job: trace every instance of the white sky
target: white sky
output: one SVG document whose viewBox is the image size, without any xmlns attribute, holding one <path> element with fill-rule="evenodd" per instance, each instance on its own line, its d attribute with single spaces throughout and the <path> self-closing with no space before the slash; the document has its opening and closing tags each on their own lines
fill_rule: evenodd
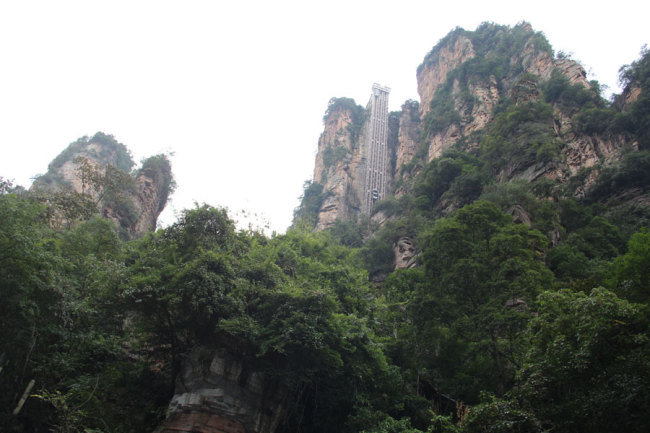
<svg viewBox="0 0 650 433">
<path fill-rule="evenodd" d="M 348 96 L 365 106 L 373 82 L 391 87 L 390 108 L 396 111 L 406 99 L 417 99 L 415 72 L 423 58 L 439 39 L 457 26 L 473 31 L 483 20 L 511 26 L 524 19 L 546 35 L 556 51 L 563 50 L 582 62 L 593 78 L 617 92 L 617 69 L 637 59 L 642 45 L 650 42 L 648 23 L 650 2 L 621 0 L 614 3 L 571 1 L 379 1 L 332 0 L 322 1 L 134 1 L 18 1 L 0 0 L 0 175 L 28 188 L 32 177 L 47 170 L 48 163 L 72 141 L 99 131 L 112 134 L 132 151 L 135 161 L 160 152 L 174 152 L 172 162 L 178 188 L 162 217 L 163 225 L 175 221 L 175 214 L 197 202 L 228 207 L 234 214 L 243 210 L 259 215 L 255 222 L 268 221 L 272 230 L 283 232 L 290 223 L 304 181 L 311 178 L 323 113 L 330 97 Z"/>
</svg>

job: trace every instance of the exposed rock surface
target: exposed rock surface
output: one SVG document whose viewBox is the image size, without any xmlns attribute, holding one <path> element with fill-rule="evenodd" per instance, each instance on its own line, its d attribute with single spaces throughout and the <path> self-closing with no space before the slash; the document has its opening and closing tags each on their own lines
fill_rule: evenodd
<svg viewBox="0 0 650 433">
<path fill-rule="evenodd" d="M 167 169 L 167 166 L 160 156 L 156 156 L 145 161 L 136 178 L 136 199 L 134 202 L 138 209 L 138 217 L 133 230 L 137 236 L 156 229 L 157 221 L 159 216 L 166 206 L 169 197 L 171 178 L 171 171 Z"/>
<path fill-rule="evenodd" d="M 521 205 L 516 204 L 509 208 L 505 213 L 512 215 L 513 221 L 515 223 L 519 223 L 527 225 L 530 228 L 532 224 L 531 216 L 529 212 L 524 209 Z"/>
<path fill-rule="evenodd" d="M 420 130 L 420 122 L 419 103 L 416 101 L 406 101 L 402 106 L 402 111 L 399 118 L 397 144 L 395 152 L 396 168 L 393 178 L 397 177 L 401 171 L 401 167 L 406 164 L 412 162 L 419 148 Z M 395 192 L 395 196 L 400 196 L 404 191 L 399 187 Z M 408 176 L 409 172 L 404 174 Z"/>
<path fill-rule="evenodd" d="M 541 101 L 547 83 L 557 72 L 566 78 L 569 84 L 590 88 L 585 70 L 579 63 L 564 56 L 555 57 L 545 38 L 525 22 L 512 28 L 487 24 L 473 32 L 455 29 L 431 50 L 417 70 L 417 87 L 421 102 L 407 101 L 402 107 L 396 134 L 395 163 L 392 178 L 399 181 L 393 184 L 393 194 L 398 198 L 412 188 L 412 180 L 423 166 L 452 148 L 479 154 L 482 134 L 494 119 L 497 108 L 507 106 L 502 102 L 510 101 L 517 106 Z M 503 164 L 494 166 L 496 180 L 500 182 L 531 181 L 544 178 L 565 183 L 581 173 L 580 184 L 571 192 L 580 197 L 595 181 L 600 168 L 618 160 L 621 150 L 637 146 L 622 135 L 581 133 L 571 119 L 574 114 L 555 101 L 552 116 L 545 134 L 555 153 L 549 157 L 532 153 L 520 158 L 506 159 Z M 355 220 L 358 213 L 364 163 L 361 147 L 351 133 L 352 111 L 341 109 L 330 113 L 325 122 L 325 129 L 320 138 L 313 179 L 323 184 L 324 198 L 319 212 L 317 229 L 328 228 L 336 219 Z M 415 253 L 408 239 L 400 239 L 394 246 L 396 268 L 412 266 Z M 630 85 L 624 92 L 622 104 L 627 105 L 638 98 L 639 90 Z M 325 153 L 337 148 L 345 149 L 344 157 L 326 163 Z M 445 214 L 457 208 L 459 204 L 453 200 L 438 203 L 438 210 Z M 525 224 L 530 224 L 529 218 L 522 209 L 512 209 L 513 218 Z M 372 218 L 380 225 L 387 219 L 382 212 Z"/>
<path fill-rule="evenodd" d="M 434 133 L 431 137 L 428 144 L 427 161 L 428 162 L 442 155 L 443 152 L 448 149 L 460 139 L 463 135 L 460 126 L 456 124 L 453 124 L 446 128 L 442 131 Z"/>
<path fill-rule="evenodd" d="M 556 69 L 567 78 L 571 84 L 580 84 L 589 88 L 584 68 L 578 63 L 568 58 L 554 58 L 549 51 L 538 49 L 536 45 L 536 34 L 529 24 L 523 24 L 520 29 L 529 35 L 522 52 L 514 54 L 510 61 L 514 73 L 499 81 L 493 74 L 487 78 L 476 76 L 468 77 L 467 90 L 456 78 L 451 87 L 451 95 L 453 99 L 453 106 L 460 116 L 460 120 L 428 136 L 428 161 L 438 157 L 461 139 L 469 137 L 473 133 L 483 129 L 494 117 L 494 109 L 499 102 L 502 95 L 500 90 L 520 100 L 533 99 L 538 93 L 534 87 L 524 94 L 518 94 L 522 84 L 520 79 L 524 73 L 536 75 L 540 82 L 547 81 Z M 472 40 L 465 35 L 461 34 L 432 50 L 418 69 L 418 91 L 421 102 L 421 113 L 423 122 L 430 109 L 430 105 L 440 87 L 446 83 L 449 73 L 477 55 Z"/>
<path fill-rule="evenodd" d="M 454 99 L 454 107 L 457 112 L 461 114 L 461 121 L 458 123 L 453 123 L 441 131 L 434 133 L 430 138 L 428 149 L 428 162 L 440 156 L 460 139 L 474 132 L 484 128 L 493 118 L 493 111 L 499 100 L 499 93 L 496 78 L 492 76 L 487 82 L 475 82 L 469 84 L 469 91 L 472 96 L 471 104 L 463 100 L 461 93 L 460 86 L 456 81 L 452 87 L 452 96 Z"/>
<path fill-rule="evenodd" d="M 527 304 L 523 299 L 519 298 L 514 298 L 506 301 L 504 305 L 504 308 L 508 309 L 512 309 L 518 311 L 525 311 L 529 308 Z"/>
<path fill-rule="evenodd" d="M 475 131 L 482 129 L 492 120 L 494 108 L 499 101 L 500 93 L 499 93 L 497 80 L 494 76 L 490 76 L 489 81 L 482 83 L 470 83 L 469 90 L 475 100 L 469 117 L 470 121 L 464 126 L 464 134 L 470 134 Z"/>
<path fill-rule="evenodd" d="M 324 122 L 324 129 L 319 139 L 313 177 L 314 182 L 323 183 L 327 176 L 330 169 L 324 163 L 325 156 L 325 151 L 328 147 L 334 149 L 341 146 L 350 152 L 353 148 L 353 140 L 349 129 L 353 122 L 352 114 L 351 110 L 344 108 L 341 108 L 329 113 Z"/>
<path fill-rule="evenodd" d="M 619 152 L 627 146 L 636 147 L 636 143 L 631 143 L 622 135 L 609 135 L 604 136 L 579 134 L 574 132 L 571 119 L 556 111 L 556 138 L 564 143 L 561 149 L 559 159 L 551 162 L 538 162 L 523 169 L 507 166 L 507 168 L 496 176 L 500 181 L 519 180 L 533 181 L 541 177 L 566 182 L 573 176 L 577 175 L 580 171 L 601 165 L 608 165 L 618 160 Z M 597 172 L 593 172 L 584 178 L 583 183 L 578 189 L 577 193 L 579 197 L 593 185 L 596 179 Z"/>
<path fill-rule="evenodd" d="M 393 250 L 395 258 L 394 269 L 406 269 L 414 267 L 416 264 L 417 251 L 411 239 L 407 237 L 401 237 L 393 244 Z"/>
<path fill-rule="evenodd" d="M 396 167 L 399 167 L 410 162 L 416 154 L 419 142 L 420 129 L 419 104 L 415 101 L 407 101 L 402 106 L 402 111 L 399 119 L 398 142 L 398 147 L 396 153 Z"/>
<path fill-rule="evenodd" d="M 323 185 L 324 200 L 318 214 L 317 229 L 327 229 L 336 219 L 351 220 L 360 211 L 363 184 L 362 167 L 363 162 L 363 148 L 359 145 L 360 137 L 355 137 L 353 132 L 354 122 L 352 110 L 346 107 L 340 107 L 328 113 L 325 122 L 324 130 L 319 140 L 313 179 Z"/>
<path fill-rule="evenodd" d="M 523 49 L 510 59 L 512 73 L 502 78 L 491 75 L 465 77 L 466 82 L 461 83 L 458 78 L 448 84 L 449 74 L 468 61 L 474 61 L 480 51 L 466 31 L 454 31 L 430 52 L 417 70 L 417 87 L 421 102 L 407 101 L 402 107 L 397 134 L 397 146 L 395 150 L 395 169 L 390 177 L 398 179 L 404 165 L 412 162 L 422 144 L 426 145 L 425 163 L 437 158 L 457 143 L 463 142 L 467 151 L 477 144 L 468 138 L 483 130 L 493 120 L 495 108 L 506 95 L 519 103 L 538 100 L 540 94 L 539 83 L 548 80 L 556 69 L 569 79 L 569 83 L 589 86 L 584 68 L 575 61 L 565 58 L 553 58 L 552 51 L 538 48 L 538 34 L 525 22 L 516 29 L 524 37 Z M 362 147 L 363 137 L 354 137 L 354 113 L 345 105 L 329 112 L 325 120 L 324 130 L 319 140 L 314 170 L 313 180 L 323 185 L 323 201 L 318 213 L 316 228 L 325 230 L 336 220 L 354 220 L 359 213 L 363 184 L 364 155 Z M 522 170 L 516 166 L 499 175 L 505 181 L 515 178 L 532 179 L 542 176 L 564 179 L 583 168 L 592 165 L 600 158 L 609 156 L 615 150 L 603 140 L 577 139 L 563 150 L 563 157 L 567 165 L 543 165 L 526 167 Z M 458 113 L 459 119 L 422 137 L 431 104 L 437 93 L 445 86 L 449 86 L 454 110 Z M 506 37 L 507 30 L 496 30 L 496 37 Z M 398 196 L 405 192 L 401 186 L 392 191 Z M 417 173 L 417 167 L 405 174 L 406 178 Z M 581 155 L 583 150 L 594 150 Z M 490 56 L 489 52 L 480 55 Z M 567 127 L 559 122 L 560 127 Z"/>
<path fill-rule="evenodd" d="M 125 146 L 118 142 L 111 136 L 99 133 L 91 138 L 84 137 L 73 143 L 50 163 L 47 173 L 37 178 L 32 185 L 32 191 L 53 192 L 63 190 L 70 190 L 87 196 L 95 203 L 101 215 L 113 220 L 131 237 L 137 237 L 155 229 L 158 217 L 166 205 L 173 183 L 170 162 L 162 155 L 154 156 L 144 161 L 141 169 L 132 174 L 131 169 L 134 164 Z"/>
<path fill-rule="evenodd" d="M 632 84 L 627 86 L 624 90 L 623 95 L 623 109 L 627 108 L 631 104 L 637 101 L 643 90 L 635 84 Z"/>
<path fill-rule="evenodd" d="M 531 39 L 526 44 L 521 57 L 521 62 L 524 72 L 538 76 L 543 81 L 550 79 L 554 69 L 558 69 L 562 75 L 566 76 L 571 84 L 580 84 L 586 87 L 590 87 L 586 77 L 586 72 L 582 66 L 574 60 L 567 58 L 553 58 L 548 51 L 536 50 L 533 40 Z"/>
<path fill-rule="evenodd" d="M 420 106 L 422 117 L 426 115 L 430 109 L 430 105 L 439 86 L 446 81 L 447 74 L 461 64 L 475 56 L 474 48 L 470 39 L 464 36 L 460 36 L 453 41 L 450 45 L 443 45 L 435 52 L 428 55 L 426 61 L 418 68 L 417 75 L 417 83 L 418 93 L 420 97 Z"/>
<path fill-rule="evenodd" d="M 167 418 L 154 432 L 159 433 L 272 433 L 276 429 L 282 413 L 287 392 L 280 386 L 274 385 L 261 374 L 247 369 L 242 363 L 223 351 L 198 347 L 193 350 L 185 360 L 182 372 L 177 380 L 175 393 L 168 407 Z"/>
</svg>

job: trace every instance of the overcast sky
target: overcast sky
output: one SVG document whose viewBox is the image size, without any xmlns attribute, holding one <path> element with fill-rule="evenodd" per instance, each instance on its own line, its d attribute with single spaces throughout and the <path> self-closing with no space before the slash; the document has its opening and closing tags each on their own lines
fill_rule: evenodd
<svg viewBox="0 0 650 433">
<path fill-rule="evenodd" d="M 28 188 L 32 177 L 46 171 L 48 163 L 70 143 L 80 137 L 100 131 L 111 134 L 131 150 L 136 161 L 160 152 L 173 152 L 172 163 L 178 188 L 161 219 L 164 225 L 173 222 L 178 212 L 196 202 L 229 207 L 233 214 L 243 211 L 258 215 L 254 222 L 268 221 L 272 230 L 283 232 L 289 224 L 305 181 L 311 178 L 323 113 L 331 97 L 348 96 L 365 106 L 374 82 L 391 87 L 390 110 L 397 110 L 406 99 L 418 99 L 415 74 L 417 66 L 437 41 L 457 26 L 473 31 L 483 20 L 511 26 L 524 19 L 547 36 L 555 50 L 569 53 L 584 65 L 590 75 L 617 92 L 617 69 L 638 58 L 641 47 L 650 41 L 648 2 L 620 0 L 612 3 L 569 1 L 359 1 L 352 0 L 302 1 L 90 1 L 0 1 L 0 175 Z"/>
</svg>

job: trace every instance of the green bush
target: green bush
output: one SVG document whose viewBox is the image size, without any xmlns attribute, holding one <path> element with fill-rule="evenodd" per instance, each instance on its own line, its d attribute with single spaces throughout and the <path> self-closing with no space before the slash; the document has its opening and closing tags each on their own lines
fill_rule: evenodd
<svg viewBox="0 0 650 433">
<path fill-rule="evenodd" d="M 367 115 L 366 110 L 361 105 L 357 105 L 355 101 L 350 98 L 342 97 L 340 98 L 331 98 L 323 118 L 323 122 L 326 122 L 330 117 L 333 114 L 340 111 L 347 110 L 351 116 L 351 122 L 347 128 L 351 135 L 352 142 L 357 143 L 361 133 L 361 131 Z"/>
<path fill-rule="evenodd" d="M 482 156 L 492 165 L 493 170 L 497 171 L 508 168 L 509 171 L 521 170 L 536 162 L 547 162 L 558 157 L 562 143 L 557 139 L 553 125 L 553 106 L 543 102 L 528 102 L 515 105 L 507 101 L 495 114 L 494 120 L 481 140 L 481 148 Z"/>
<path fill-rule="evenodd" d="M 323 160 L 323 164 L 326 169 L 333 166 L 344 159 L 349 153 L 348 149 L 342 145 L 337 145 L 336 147 L 328 146 L 324 149 L 322 156 Z"/>
<path fill-rule="evenodd" d="M 306 181 L 303 186 L 303 194 L 300 199 L 300 206 L 294 210 L 294 225 L 301 222 L 305 223 L 313 227 L 317 224 L 319 211 L 324 201 L 331 193 L 323 191 L 323 185 L 317 182 Z"/>
</svg>

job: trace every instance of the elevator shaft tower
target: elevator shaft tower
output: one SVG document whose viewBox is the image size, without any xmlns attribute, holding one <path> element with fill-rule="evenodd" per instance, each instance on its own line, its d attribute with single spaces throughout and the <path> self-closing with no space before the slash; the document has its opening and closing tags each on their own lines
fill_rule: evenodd
<svg viewBox="0 0 650 433">
<path fill-rule="evenodd" d="M 364 187 L 364 195 L 362 207 L 362 213 L 370 215 L 375 202 L 386 197 L 388 188 L 388 176 L 389 162 L 387 141 L 388 137 L 388 96 L 391 89 L 375 83 L 372 87 L 372 94 L 366 108 L 369 114 L 365 129 L 366 165 L 366 173 Z"/>
</svg>

